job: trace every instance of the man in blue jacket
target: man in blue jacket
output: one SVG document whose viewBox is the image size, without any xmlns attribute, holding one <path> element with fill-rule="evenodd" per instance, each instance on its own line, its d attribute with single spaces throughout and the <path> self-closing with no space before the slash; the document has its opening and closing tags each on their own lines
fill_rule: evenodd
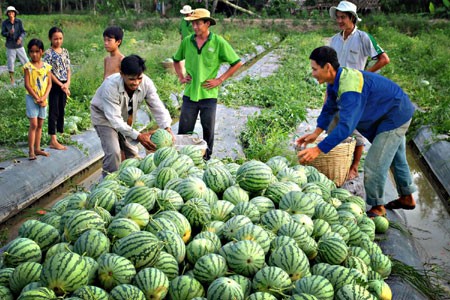
<svg viewBox="0 0 450 300">
<path fill-rule="evenodd" d="M 321 142 L 317 146 L 300 151 L 298 155 L 301 163 L 311 162 L 321 153 L 327 153 L 344 140 L 356 129 L 372 143 L 366 158 L 364 168 L 364 182 L 366 194 L 366 202 L 372 207 L 367 213 L 372 217 L 385 214 L 386 209 L 414 209 L 415 203 L 412 194 L 416 189 L 413 183 L 406 157 L 406 143 L 405 134 L 408 128 L 415 109 L 409 98 L 399 86 L 385 77 L 374 73 L 342 67 L 339 64 L 336 52 L 332 47 L 321 47 L 314 49 L 310 56 L 312 75 L 320 84 L 327 83 L 327 98 L 317 122 L 317 126 L 314 132 L 303 136 L 296 141 L 300 147 L 313 142 L 327 128 L 335 113 L 339 113 L 339 122 L 334 130 Z M 399 198 L 387 204 L 384 198 L 384 189 L 390 166 L 392 168 Z"/>
</svg>

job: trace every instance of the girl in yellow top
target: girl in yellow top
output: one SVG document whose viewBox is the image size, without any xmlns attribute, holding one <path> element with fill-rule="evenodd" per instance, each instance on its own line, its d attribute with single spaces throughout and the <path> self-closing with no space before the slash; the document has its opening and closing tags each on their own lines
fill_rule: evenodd
<svg viewBox="0 0 450 300">
<path fill-rule="evenodd" d="M 25 86 L 27 92 L 26 97 L 26 113 L 30 123 L 28 135 L 29 155 L 29 160 L 36 160 L 36 155 L 49 156 L 49 153 L 41 150 L 40 145 L 43 123 L 46 117 L 46 113 L 47 99 L 52 85 L 51 74 L 51 66 L 41 60 L 44 52 L 44 45 L 42 41 L 38 39 L 31 39 L 28 44 L 28 50 L 30 57 L 30 61 L 23 65 Z"/>
</svg>

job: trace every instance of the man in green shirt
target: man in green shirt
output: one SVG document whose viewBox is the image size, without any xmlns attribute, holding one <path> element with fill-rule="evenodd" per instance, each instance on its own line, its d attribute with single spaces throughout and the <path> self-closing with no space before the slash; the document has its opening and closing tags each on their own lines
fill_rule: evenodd
<svg viewBox="0 0 450 300">
<path fill-rule="evenodd" d="M 178 134 L 184 134 L 192 132 L 194 129 L 198 114 L 200 113 L 200 119 L 203 131 L 203 139 L 209 144 L 204 158 L 208 160 L 212 153 L 214 141 L 215 118 L 216 114 L 217 100 L 219 90 L 218 86 L 235 73 L 243 64 L 238 56 L 228 42 L 220 36 L 209 31 L 209 27 L 216 24 L 216 21 L 210 17 L 210 12 L 205 9 L 196 9 L 191 16 L 184 19 L 191 22 L 195 33 L 183 39 L 176 53 L 173 57 L 175 70 L 181 83 L 186 85 L 184 92 L 183 101 L 180 117 Z M 228 63 L 230 66 L 225 73 L 217 77 L 219 68 L 222 63 Z M 184 74 L 180 62 L 185 59 L 185 65 L 186 73 Z"/>
<path fill-rule="evenodd" d="M 185 38 L 185 37 L 194 33 L 194 31 L 192 27 L 192 25 L 189 21 L 185 20 L 185 17 L 188 17 L 192 15 L 193 11 L 190 5 L 184 5 L 182 10 L 180 10 L 180 13 L 183 14 L 183 18 L 182 19 L 179 27 L 179 31 L 181 36 L 181 40 Z"/>
</svg>

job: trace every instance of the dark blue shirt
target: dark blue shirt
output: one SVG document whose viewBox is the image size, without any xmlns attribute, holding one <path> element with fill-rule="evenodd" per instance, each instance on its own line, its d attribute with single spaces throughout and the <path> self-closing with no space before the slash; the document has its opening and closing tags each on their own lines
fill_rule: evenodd
<svg viewBox="0 0 450 300">
<path fill-rule="evenodd" d="M 372 142 L 377 134 L 395 129 L 399 127 L 411 119 L 415 109 L 409 98 L 406 94 L 397 84 L 382 76 L 371 72 L 361 71 L 343 67 L 338 69 L 334 83 L 327 86 L 327 98 L 317 122 L 318 127 L 326 130 L 336 112 L 339 112 L 339 122 L 335 128 L 318 146 L 322 152 L 327 153 L 344 140 L 356 129 L 371 142 Z"/>
<path fill-rule="evenodd" d="M 6 37 L 6 40 L 5 47 L 9 49 L 15 49 L 23 47 L 23 42 L 25 38 L 26 33 L 23 27 L 22 21 L 19 19 L 15 18 L 14 20 L 14 24 L 11 23 L 9 19 L 6 19 L 6 20 L 2 22 L 2 36 Z M 23 41 L 19 44 L 17 44 L 17 41 L 20 36 L 21 40 Z M 14 28 L 14 32 L 11 36 L 10 31 L 13 26 Z"/>
</svg>

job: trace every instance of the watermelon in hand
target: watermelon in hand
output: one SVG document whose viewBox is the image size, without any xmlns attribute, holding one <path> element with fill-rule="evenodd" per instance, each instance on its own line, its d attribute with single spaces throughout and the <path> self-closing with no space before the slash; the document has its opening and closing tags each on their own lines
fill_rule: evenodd
<svg viewBox="0 0 450 300">
<path fill-rule="evenodd" d="M 157 149 L 161 148 L 162 147 L 170 147 L 173 145 L 173 141 L 172 136 L 169 132 L 165 130 L 160 128 L 161 129 L 158 129 L 151 135 L 150 140 L 155 144 Z"/>
</svg>

